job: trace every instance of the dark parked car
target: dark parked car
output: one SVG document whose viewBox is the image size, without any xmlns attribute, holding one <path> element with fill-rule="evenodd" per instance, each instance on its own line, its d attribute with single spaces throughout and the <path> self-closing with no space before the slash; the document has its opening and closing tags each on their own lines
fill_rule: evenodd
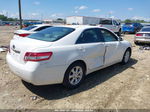
<svg viewBox="0 0 150 112">
<path fill-rule="evenodd" d="M 125 23 L 122 27 L 122 32 L 124 33 L 128 32 L 126 33 L 135 33 L 139 31 L 140 31 L 143 26 L 139 23 Z"/>
</svg>

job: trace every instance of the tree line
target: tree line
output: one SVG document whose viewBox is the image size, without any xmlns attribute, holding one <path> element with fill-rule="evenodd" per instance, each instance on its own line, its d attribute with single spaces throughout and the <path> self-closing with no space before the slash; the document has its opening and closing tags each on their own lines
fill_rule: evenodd
<svg viewBox="0 0 150 112">
<path fill-rule="evenodd" d="M 8 18 L 7 16 L 3 15 L 0 14 L 0 20 L 5 21 L 17 21 L 19 19 L 15 18 Z"/>
<path fill-rule="evenodd" d="M 150 21 L 141 20 L 137 20 L 127 19 L 121 22 L 124 23 L 150 23 Z"/>
</svg>

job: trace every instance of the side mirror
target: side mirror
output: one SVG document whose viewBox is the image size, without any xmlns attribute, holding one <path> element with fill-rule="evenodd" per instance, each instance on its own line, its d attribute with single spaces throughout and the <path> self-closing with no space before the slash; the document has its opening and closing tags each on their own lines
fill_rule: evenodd
<svg viewBox="0 0 150 112">
<path fill-rule="evenodd" d="M 119 37 L 119 41 L 123 41 L 123 38 L 121 37 Z"/>
</svg>

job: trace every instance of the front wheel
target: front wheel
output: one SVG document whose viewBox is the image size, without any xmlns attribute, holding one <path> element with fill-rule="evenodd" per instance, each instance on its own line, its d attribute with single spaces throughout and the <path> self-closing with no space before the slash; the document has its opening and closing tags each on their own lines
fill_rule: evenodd
<svg viewBox="0 0 150 112">
<path fill-rule="evenodd" d="M 129 62 L 131 55 L 131 50 L 129 49 L 127 49 L 124 54 L 122 61 L 122 64 L 125 64 Z"/>
<path fill-rule="evenodd" d="M 83 64 L 79 62 L 77 62 L 75 63 L 71 65 L 70 65 L 65 74 L 64 78 L 63 85 L 68 88 L 73 89 L 79 86 L 83 80 L 85 75 L 85 68 Z"/>
</svg>

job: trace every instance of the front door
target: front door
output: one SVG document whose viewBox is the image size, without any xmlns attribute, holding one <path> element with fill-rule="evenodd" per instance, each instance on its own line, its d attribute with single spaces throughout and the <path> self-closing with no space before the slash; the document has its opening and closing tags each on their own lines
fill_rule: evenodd
<svg viewBox="0 0 150 112">
<path fill-rule="evenodd" d="M 106 52 L 105 53 L 105 65 L 110 65 L 118 61 L 119 61 L 120 57 L 121 52 L 120 54 L 120 52 L 121 44 L 117 36 L 115 35 L 111 32 L 107 30 L 103 29 L 101 29 L 101 32 L 103 36 L 105 43 Z"/>
</svg>

